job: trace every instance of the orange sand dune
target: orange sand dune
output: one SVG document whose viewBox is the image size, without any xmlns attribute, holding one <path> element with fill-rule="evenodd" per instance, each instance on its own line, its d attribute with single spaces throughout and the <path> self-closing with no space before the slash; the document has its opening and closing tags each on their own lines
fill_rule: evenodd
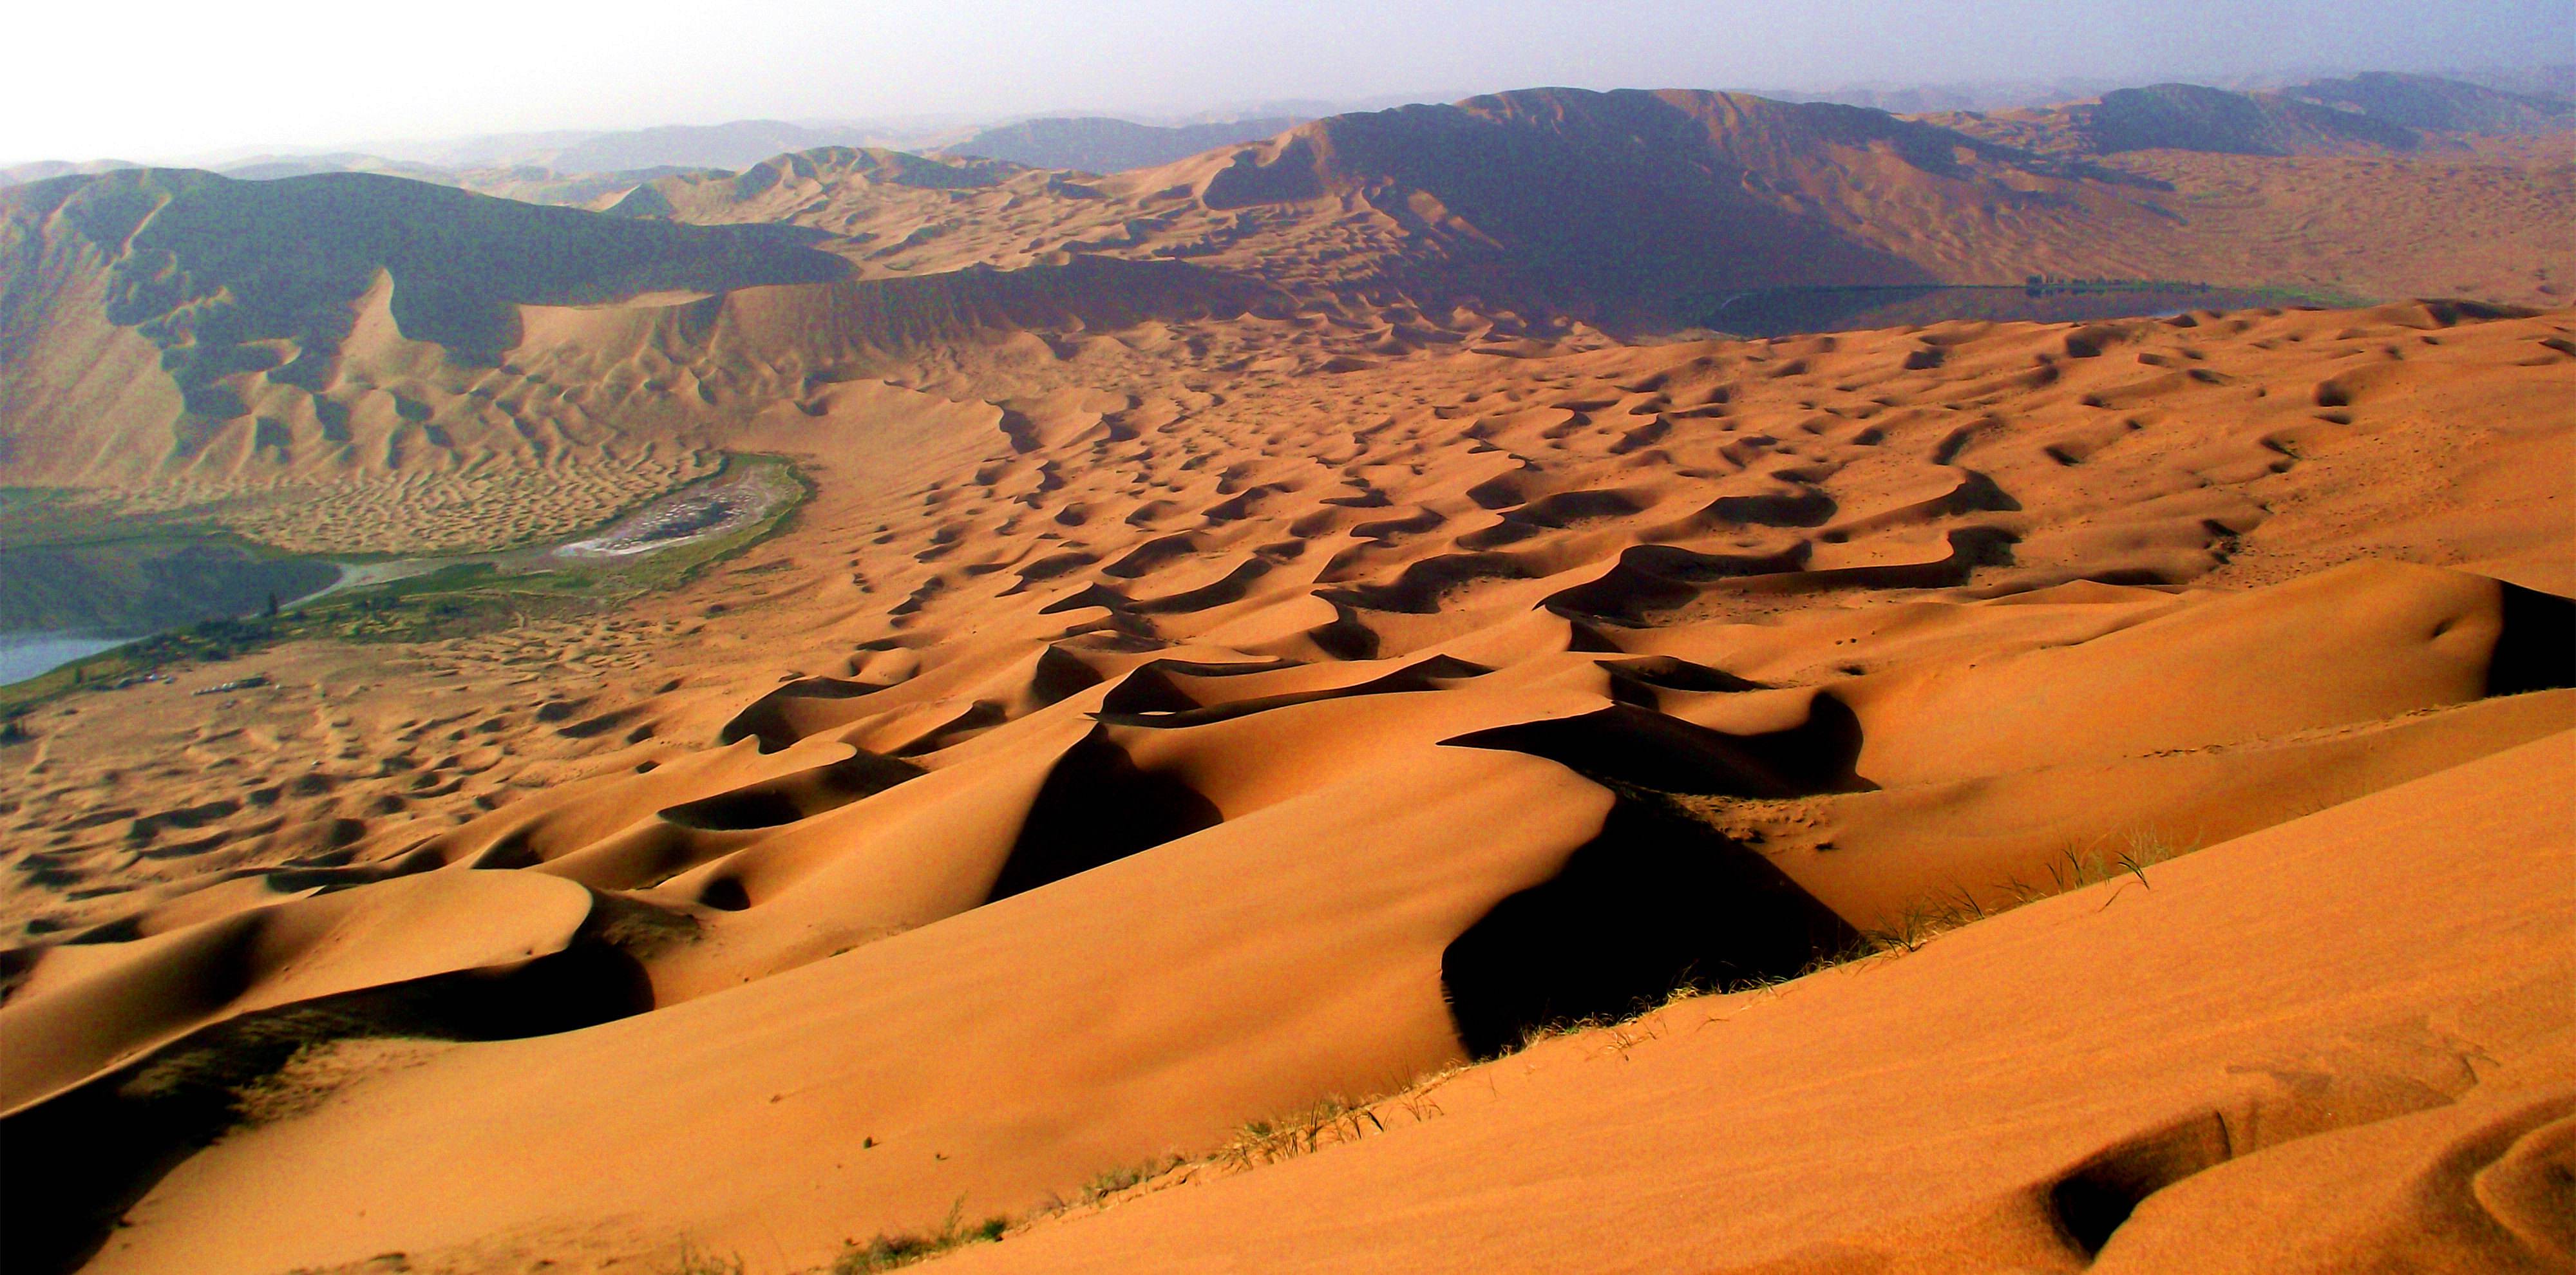
<svg viewBox="0 0 2576 1275">
<path fill-rule="evenodd" d="M 1112 179 L 848 149 L 654 180 L 600 215 L 349 173 L 253 184 L 166 170 L 65 178 L 0 193 L 0 483 L 82 490 L 104 508 L 189 511 L 289 548 L 418 554 L 564 536 L 745 451 L 787 459 L 812 491 L 777 532 L 668 589 L 399 644 L 297 643 L 40 703 L 1 741 L 0 1241 L 12 1272 L 645 1271 L 711 1252 L 762 1273 L 846 1267 L 877 1237 L 1007 1229 L 964 1266 L 1839 1271 L 2567 1267 L 2569 770 L 2576 719 L 2576 312 L 2550 309 L 2569 270 L 2570 173 L 2549 139 L 2408 154 L 2059 153 L 1928 121 L 1725 94 L 1533 91 L 1347 117 Z M 2479 298 L 1694 340 L 1716 297 L 1773 285 L 2015 283 L 2031 272 Z"/>
<path fill-rule="evenodd" d="M 361 1268 L 394 1251 L 416 1270 L 625 1269 L 695 1246 L 776 1271 L 825 1267 L 853 1240 L 1040 1211 L 1103 1174 L 1212 1152 L 1244 1125 L 1500 1056 L 1412 1100 L 1420 1132 L 1014 1235 L 982 1259 L 1121 1266 L 1287 1247 L 1345 1266 L 1389 1224 L 1339 1229 L 1302 1201 L 1346 1190 L 1386 1208 L 1371 1167 L 1403 1154 L 1427 1201 L 1416 1264 L 1660 1265 L 1677 1255 L 1775 1269 L 2072 1267 L 2107 1228 L 2049 1187 L 2103 1148 L 2139 1146 L 2069 1191 L 2131 1195 L 2225 1160 L 2140 1207 L 2102 1260 L 2205 1191 L 2309 1190 L 2318 1237 L 2354 1220 L 2294 1132 L 2363 1139 L 2396 1164 L 2517 1139 L 2546 1122 L 2504 1094 L 2565 1086 L 2517 938 L 2548 931 L 2552 781 L 2576 717 L 2568 461 L 2571 316 L 2414 304 L 2059 325 L 1961 323 L 1761 342 L 1480 344 L 1361 359 L 1282 339 L 1285 362 L 1146 376 L 1190 355 L 1183 327 L 1136 315 L 1049 347 L 870 344 L 884 369 L 709 427 L 708 439 L 794 458 L 818 490 L 786 533 L 610 620 L 554 621 L 367 656 L 310 643 L 157 687 L 74 696 L 6 752 L 14 947 L 0 1022 L 11 1268 L 214 1272 Z M 1656 1004 L 1680 986 L 1760 983 L 2110 875 L 2126 881 L 1973 926 L 1908 956 L 1810 975 L 1768 1000 L 1690 999 L 1623 1032 L 1514 1052 L 1527 1032 Z M 529 324 L 527 353 L 612 348 L 625 313 L 565 310 Z M 709 302 L 693 341 L 743 349 L 790 288 Z M 1832 1157 L 1875 1207 L 1865 1224 L 1830 1221 L 1799 1156 Z M 1553 1174 L 1618 1206 L 1496 1206 Z M 1934 1067 L 1962 1096 L 1890 1110 L 1876 1086 L 1924 1084 Z M 179 693 L 256 666 L 277 684 L 216 701 Z M 1513 1138 L 1579 1107 L 1606 1140 Z M 1711 1140 L 1711 1107 L 1795 1132 Z M 1671 1210 L 1681 1188 L 1747 1192 L 1745 1208 Z M 1733 1053 L 1705 1016 L 1784 1026 Z M 1244 1198 L 1263 1218 L 1146 1224 Z M 2427 1069 L 2428 1040 L 2508 1073 Z M 2235 1122 L 2210 1151 L 2185 1117 L 2215 1108 Z M 1983 1103 L 1997 1114 L 1943 1135 L 1913 1127 Z M 2084 1061 L 2188 1019 L 2145 1056 Z M 2493 872 L 2447 870 L 2485 846 Z"/>
<path fill-rule="evenodd" d="M 1773 990 L 1681 1002 L 1617 1032 L 1575 1035 L 1445 1079 L 1428 1094 L 1440 1115 L 1285 1165 L 1148 1195 L 1104 1214 L 1045 1225 L 941 1268 L 987 1270 L 1790 1271 L 2545 1271 L 2576 1262 L 2566 1182 L 2576 1071 L 2568 989 L 2576 978 L 2576 901 L 2563 790 L 2576 776 L 2576 738 L 2563 733 L 2497 755 L 1950 934 L 1909 955 L 1813 975 Z"/>
<path fill-rule="evenodd" d="M 1006 385 L 1111 384 L 1060 367 L 1086 346 L 1118 344 L 1156 371 L 1345 372 L 1422 349 L 1620 334 L 1652 338 L 1719 320 L 1720 304 L 1753 288 L 2022 282 L 2027 277 L 2147 279 L 2364 297 L 2459 295 L 2500 303 L 2559 304 L 2576 265 L 2561 230 L 2576 214 L 2562 133 L 2455 151 L 2271 156 L 2144 150 L 2073 160 L 2010 132 L 1736 94 L 1546 89 L 1314 121 L 1270 139 L 1100 180 L 1003 164 L 834 147 L 778 157 L 738 174 L 679 174 L 647 182 L 603 214 L 530 205 L 364 172 L 257 182 L 151 169 L 55 178 L 0 196 L 0 482 L 84 489 L 127 509 L 197 508 L 275 544 L 397 552 L 488 547 L 569 532 L 710 467 L 736 421 L 791 404 L 813 413 L 823 386 L 883 378 L 983 399 Z"/>
</svg>

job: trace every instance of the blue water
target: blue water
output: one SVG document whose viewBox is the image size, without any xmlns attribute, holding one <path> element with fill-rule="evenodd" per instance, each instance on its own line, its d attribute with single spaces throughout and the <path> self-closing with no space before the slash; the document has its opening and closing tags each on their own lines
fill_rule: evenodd
<svg viewBox="0 0 2576 1275">
<path fill-rule="evenodd" d="M 0 633 L 0 686 L 35 677 L 61 666 L 116 647 L 135 639 L 128 637 L 103 637 L 85 634 L 48 632 Z"/>
</svg>

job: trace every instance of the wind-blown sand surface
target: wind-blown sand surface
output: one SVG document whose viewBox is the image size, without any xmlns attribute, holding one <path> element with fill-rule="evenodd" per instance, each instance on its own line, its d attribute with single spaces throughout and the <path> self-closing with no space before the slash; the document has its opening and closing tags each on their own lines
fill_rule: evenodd
<svg viewBox="0 0 2576 1275">
<path fill-rule="evenodd" d="M 435 642 L 289 645 L 42 703 L 0 746 L 0 1141 L 10 1270 L 223 1273 L 672 1269 L 685 1251 L 781 1272 L 855 1263 L 872 1240 L 996 1223 L 1013 1234 L 960 1266 L 1811 1271 L 2565 1269 L 2570 1261 L 2570 747 L 2576 747 L 2576 312 L 2446 300 L 2050 324 L 1966 322 L 1766 340 L 1680 340 L 1709 290 L 2110 276 L 2559 304 L 2576 193 L 2558 135 L 2403 155 L 2344 139 L 2314 104 L 2275 113 L 2333 136 L 2298 155 L 2028 149 L 1923 121 L 1723 94 L 1536 91 L 1333 120 L 1114 179 L 841 148 L 647 182 L 602 217 L 350 173 L 257 183 L 145 170 L 12 187 L 0 204 L 0 480 L 202 515 L 289 547 L 417 553 L 565 536 L 745 452 L 787 459 L 811 491 L 776 534 L 608 614 L 544 610 Z"/>
<path fill-rule="evenodd" d="M 2214 1235 L 2256 1269 L 2345 1269 L 2357 1253 L 2469 1270 L 2562 1261 L 2569 851 L 2564 790 L 2575 709 L 2568 484 L 2576 315 L 2415 304 L 2060 325 L 1964 324 L 1770 341 L 1621 346 L 1511 342 L 1143 377 L 1187 337 L 1147 321 L 1014 365 L 1010 339 L 759 411 L 720 441 L 795 459 L 817 489 L 788 532 L 623 616 L 380 651 L 308 643 L 51 708 L 7 751 L 12 990 L 0 1013 L 11 1245 L 36 1270 L 167 1271 L 635 1269 L 694 1245 L 768 1271 L 818 1267 L 870 1236 L 1040 1211 L 1102 1175 L 1217 1151 L 1243 1126 L 1491 1058 L 1378 1117 L 1394 1133 L 1237 1178 L 1204 1164 L 1095 1219 L 1078 1210 L 962 1260 L 1056 1269 L 1208 1267 L 1889 1270 L 2210 1268 L 2172 1253 Z M 1685 975 L 1719 986 L 1789 979 L 1871 935 L 1900 952 L 1511 1053 L 1533 1028 L 1658 1002 Z M 180 694 L 256 668 L 278 684 L 221 698 Z M 2101 881 L 1925 943 L 1943 925 Z"/>
<path fill-rule="evenodd" d="M 1108 178 L 877 150 L 826 148 L 779 156 L 739 173 L 671 173 L 635 187 L 604 217 L 357 172 L 243 182 L 175 169 L 64 176 L 0 194 L 0 483 L 80 489 L 117 508 L 194 510 L 284 548 L 397 553 L 489 548 L 560 536 L 706 471 L 744 420 L 787 404 L 820 415 L 835 386 L 886 380 L 980 401 L 1051 385 L 1120 393 L 1172 384 L 1176 371 L 1301 373 L 1438 347 L 1662 336 L 1709 321 L 1724 297 L 1750 288 L 2020 284 L 2030 277 L 2169 281 L 2350 299 L 2445 295 L 2560 306 L 2576 273 L 2576 178 L 2565 131 L 2406 150 L 2244 156 L 2164 149 L 2061 153 L 1998 117 L 1916 118 L 1737 94 L 1539 89 L 1306 122 L 1278 136 Z M 1057 365 L 1104 342 L 1134 346 L 1129 375 Z"/>
</svg>

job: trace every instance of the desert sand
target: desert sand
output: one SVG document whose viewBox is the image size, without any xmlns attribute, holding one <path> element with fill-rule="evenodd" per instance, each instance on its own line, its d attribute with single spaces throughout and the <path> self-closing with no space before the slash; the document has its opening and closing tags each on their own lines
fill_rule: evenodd
<svg viewBox="0 0 2576 1275">
<path fill-rule="evenodd" d="M 568 533 L 737 452 L 787 457 L 814 490 L 778 535 L 621 611 L 390 646 L 305 642 L 46 703 L 4 747 L 0 1116 L 12 1271 L 669 1271 L 693 1253 L 767 1272 L 829 1269 L 877 1239 L 1000 1220 L 956 1269 L 2543 1270 L 2567 1266 L 2576 890 L 2566 791 L 2576 759 L 2576 311 L 2538 308 L 2566 250 L 2527 238 L 2567 198 L 2564 174 L 2462 155 L 2372 159 L 2375 188 L 2470 189 L 2451 260 L 2426 264 L 2409 220 L 2314 275 L 2347 288 L 2438 265 L 2495 299 L 2218 311 L 2073 324 L 1961 322 L 1753 341 L 1638 330 L 1655 297 L 1609 262 L 1544 279 L 1510 266 L 1611 216 L 1636 178 L 1596 164 L 1590 206 L 1446 185 L 1396 114 L 1335 120 L 1071 193 L 1066 175 L 844 150 L 645 186 L 668 275 L 622 296 L 578 272 L 406 323 L 403 261 L 356 255 L 297 334 L 241 337 L 267 367 L 190 381 L 104 308 L 119 267 L 58 208 L 23 224 L 2 349 L 31 431 L 0 456 L 9 476 L 141 503 L 227 498 L 226 519 L 280 543 L 417 552 Z M 1444 128 L 1655 122 L 1741 167 L 1888 203 L 1770 227 L 1729 194 L 1649 229 L 1653 252 L 1709 251 L 1711 227 L 1833 249 L 1898 281 L 2138 259 L 2255 260 L 2254 229 L 2102 238 L 2156 218 L 2121 188 L 1998 151 L 1925 167 L 1916 121 L 1849 135 L 1760 98 L 1530 94 L 1471 101 Z M 2150 154 L 2133 162 L 2229 176 L 2361 159 Z M 245 408 L 174 452 L 170 420 L 218 389 Z M 734 224 L 791 222 L 837 238 L 790 252 Z"/>
</svg>

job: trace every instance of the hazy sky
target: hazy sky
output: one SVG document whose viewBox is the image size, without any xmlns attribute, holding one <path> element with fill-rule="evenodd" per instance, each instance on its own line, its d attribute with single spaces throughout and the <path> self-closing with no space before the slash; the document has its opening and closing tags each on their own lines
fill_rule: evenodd
<svg viewBox="0 0 2576 1275">
<path fill-rule="evenodd" d="M 1592 0 L 1586 3 L 1424 0 L 1126 0 L 913 0 L 910 4 L 816 0 L 471 0 L 206 3 L 133 0 L 116 5 L 29 4 L 12 15 L 0 64 L 0 163 L 39 158 L 169 160 L 220 152 L 541 129 L 613 128 L 744 119 L 1012 113 L 1064 110 L 1170 114 L 1275 98 L 1345 99 L 1413 92 L 1477 92 L 1529 86 L 1825 88 L 1864 82 L 1923 83 L 2094 76 L 2133 82 L 2311 67 L 2409 69 L 2576 61 L 2576 4 L 2566 0 L 1916 0 Z"/>
</svg>

